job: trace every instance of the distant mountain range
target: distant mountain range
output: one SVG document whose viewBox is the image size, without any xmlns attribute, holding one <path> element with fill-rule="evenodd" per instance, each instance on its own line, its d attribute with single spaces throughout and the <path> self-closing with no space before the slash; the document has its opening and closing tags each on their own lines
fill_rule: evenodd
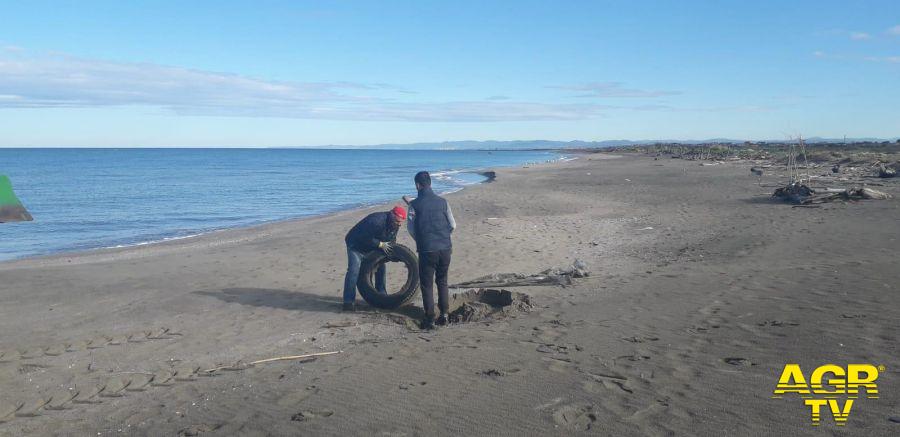
<svg viewBox="0 0 900 437">
<path fill-rule="evenodd" d="M 390 149 L 443 150 L 511 150 L 534 149 L 587 148 L 600 148 L 661 143 L 692 144 L 720 143 L 742 144 L 745 140 L 722 138 L 712 138 L 701 140 L 674 140 L 670 139 L 650 140 L 623 140 L 585 141 L 520 140 L 514 141 L 453 141 L 433 143 L 383 144 L 359 146 L 346 146 L 332 145 L 324 147 L 331 148 L 367 148 Z M 845 139 L 810 137 L 803 140 L 808 143 L 817 143 L 868 142 L 897 141 L 899 137 L 882 139 L 878 138 L 849 138 Z M 787 143 L 792 141 L 784 140 L 766 140 L 767 143 Z"/>
</svg>

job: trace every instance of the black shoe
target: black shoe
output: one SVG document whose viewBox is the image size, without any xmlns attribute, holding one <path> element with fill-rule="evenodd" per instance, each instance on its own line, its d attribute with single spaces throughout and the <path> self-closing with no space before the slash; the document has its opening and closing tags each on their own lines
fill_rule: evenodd
<svg viewBox="0 0 900 437">
<path fill-rule="evenodd" d="M 349 302 L 345 302 L 342 307 L 342 311 L 345 312 L 355 312 L 356 310 L 355 303 Z"/>
<path fill-rule="evenodd" d="M 435 321 L 434 323 L 439 326 L 446 326 L 450 324 L 447 314 L 441 314 Z"/>
<path fill-rule="evenodd" d="M 431 330 L 435 329 L 433 317 L 427 316 L 420 322 L 420 329 L 425 330 Z"/>
</svg>

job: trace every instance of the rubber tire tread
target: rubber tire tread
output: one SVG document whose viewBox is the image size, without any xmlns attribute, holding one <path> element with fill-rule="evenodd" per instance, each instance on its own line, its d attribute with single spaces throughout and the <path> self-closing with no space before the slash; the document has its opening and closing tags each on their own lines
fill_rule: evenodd
<svg viewBox="0 0 900 437">
<path fill-rule="evenodd" d="M 369 253 L 363 258 L 357 283 L 358 290 L 365 301 L 372 306 L 384 309 L 394 309 L 410 301 L 414 296 L 419 287 L 419 278 L 418 259 L 414 251 L 403 245 L 395 244 L 390 258 L 380 250 L 376 250 Z M 407 267 L 407 280 L 399 292 L 384 295 L 377 292 L 374 283 L 374 276 L 379 266 L 389 261 L 399 261 Z"/>
</svg>

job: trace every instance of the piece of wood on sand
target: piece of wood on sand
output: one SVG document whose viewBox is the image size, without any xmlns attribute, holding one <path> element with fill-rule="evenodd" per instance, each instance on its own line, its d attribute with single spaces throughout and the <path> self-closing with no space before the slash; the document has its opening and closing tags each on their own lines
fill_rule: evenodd
<svg viewBox="0 0 900 437">
<path fill-rule="evenodd" d="M 332 355 L 341 353 L 344 351 L 332 351 L 330 352 L 325 352 L 300 355 L 284 356 L 264 359 L 246 363 L 246 367 L 250 367 L 261 364 L 279 361 L 300 360 L 313 358 L 314 359 L 318 357 Z M 214 368 L 203 370 L 204 373 L 211 373 L 223 370 L 231 370 L 234 366 L 222 366 Z"/>
</svg>

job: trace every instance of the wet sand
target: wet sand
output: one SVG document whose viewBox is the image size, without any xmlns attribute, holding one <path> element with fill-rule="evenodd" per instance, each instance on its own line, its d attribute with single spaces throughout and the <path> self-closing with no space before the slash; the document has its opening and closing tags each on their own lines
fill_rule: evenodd
<svg viewBox="0 0 900 437">
<path fill-rule="evenodd" d="M 343 235 L 362 215 L 388 206 L 213 234 L 155 245 L 0 263 L 0 412 L 18 409 L 0 425 L 0 435 L 568 435 L 580 432 L 603 435 L 886 435 L 899 433 L 900 371 L 897 247 L 900 230 L 897 184 L 878 187 L 895 195 L 894 200 L 828 204 L 814 209 L 774 203 L 742 162 L 703 167 L 689 161 L 591 155 L 576 161 L 497 171 L 497 181 L 448 195 L 459 225 L 454 241 L 451 283 L 503 272 L 533 273 L 583 260 L 592 274 L 570 286 L 510 287 L 528 295 L 533 307 L 500 312 L 487 321 L 458 324 L 432 332 L 418 332 L 410 322 L 420 313 L 418 306 L 392 312 L 367 308 L 352 314 L 339 312 L 345 257 Z M 822 426 L 811 427 L 809 409 L 800 398 L 770 399 L 781 369 L 788 362 L 800 364 L 808 372 L 820 364 L 870 363 L 887 367 L 879 376 L 880 399 L 857 399 L 846 426 L 838 427 L 824 410 Z M 197 377 L 196 370 L 280 356 L 343 351 L 311 361 L 282 361 Z M 774 182 L 778 174 L 766 174 L 762 182 Z M 401 232 L 401 242 L 413 246 L 407 234 Z"/>
</svg>

